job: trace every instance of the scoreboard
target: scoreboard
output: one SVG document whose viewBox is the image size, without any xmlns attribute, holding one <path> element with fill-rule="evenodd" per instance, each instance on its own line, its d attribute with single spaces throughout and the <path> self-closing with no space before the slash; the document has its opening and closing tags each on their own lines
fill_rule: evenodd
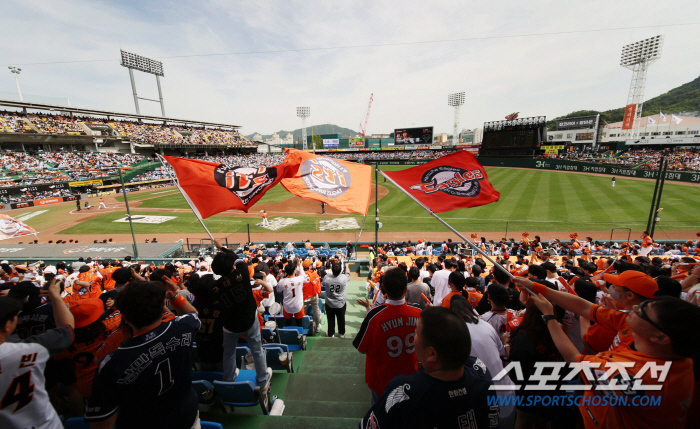
<svg viewBox="0 0 700 429">
<path fill-rule="evenodd" d="M 521 118 L 511 120 L 488 122 L 484 123 L 484 131 L 480 154 L 483 155 L 524 155 L 531 154 L 541 146 L 545 139 L 545 127 L 546 117 Z"/>
<path fill-rule="evenodd" d="M 529 130 L 505 130 L 498 132 L 494 132 L 484 133 L 482 144 L 482 147 L 490 149 L 495 148 L 538 148 L 542 141 L 538 141 L 537 130 L 531 129 Z"/>
</svg>

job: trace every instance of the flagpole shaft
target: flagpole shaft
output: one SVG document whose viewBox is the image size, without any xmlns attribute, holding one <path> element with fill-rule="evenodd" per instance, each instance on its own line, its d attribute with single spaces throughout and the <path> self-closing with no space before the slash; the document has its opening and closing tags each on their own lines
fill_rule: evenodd
<svg viewBox="0 0 700 429">
<path fill-rule="evenodd" d="M 504 267 L 493 259 L 460 233 L 417 199 L 399 185 L 390 177 L 382 171 L 377 169 L 378 172 L 418 204 L 434 217 L 468 244 L 478 253 L 483 256 L 506 274 L 512 279 L 515 277 Z"/>
<path fill-rule="evenodd" d="M 212 241 L 216 241 L 200 217 L 197 210 L 193 206 L 187 195 L 184 191 L 179 184 L 179 180 L 176 174 L 174 174 L 174 182 L 176 186 L 185 200 L 192 211 Z M 157 154 L 162 163 L 167 163 L 167 161 L 159 154 Z"/>
</svg>

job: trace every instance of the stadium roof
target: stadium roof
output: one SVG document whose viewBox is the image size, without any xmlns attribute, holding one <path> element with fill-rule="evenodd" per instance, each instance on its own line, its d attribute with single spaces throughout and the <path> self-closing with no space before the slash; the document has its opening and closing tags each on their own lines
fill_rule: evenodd
<svg viewBox="0 0 700 429">
<path fill-rule="evenodd" d="M 0 106 L 4 106 L 24 109 L 43 110 L 47 111 L 68 112 L 80 115 L 89 115 L 137 119 L 161 122 L 178 123 L 189 125 L 211 126 L 215 127 L 232 128 L 240 128 L 241 126 L 229 124 L 224 124 L 211 122 L 190 120 L 181 119 L 156 116 L 132 114 L 99 110 L 70 107 L 46 104 L 13 101 L 11 100 L 0 100 Z"/>
</svg>

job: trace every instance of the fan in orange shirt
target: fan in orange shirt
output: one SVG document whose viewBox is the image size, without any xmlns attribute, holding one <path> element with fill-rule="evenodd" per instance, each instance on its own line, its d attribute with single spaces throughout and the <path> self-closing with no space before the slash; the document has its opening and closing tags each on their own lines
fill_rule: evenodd
<svg viewBox="0 0 700 429">
<path fill-rule="evenodd" d="M 642 236 L 641 248 L 638 253 L 642 256 L 648 256 L 651 251 L 653 250 L 653 243 L 654 241 L 647 231 L 643 231 Z"/>
<path fill-rule="evenodd" d="M 112 279 L 112 273 L 122 267 L 118 266 L 112 266 L 112 261 L 108 259 L 103 262 L 105 268 L 99 271 L 103 277 L 103 287 L 105 291 L 112 290 L 116 285 L 116 281 Z"/>
<path fill-rule="evenodd" d="M 536 285 L 527 279 L 520 277 L 515 280 L 519 285 L 531 288 L 538 296 L 531 297 L 543 314 L 554 343 L 567 362 L 589 362 L 600 364 L 599 368 L 592 368 L 593 379 L 585 380 L 595 385 L 606 384 L 602 389 L 593 389 L 585 392 L 579 405 L 586 429 L 602 429 L 628 427 L 638 429 L 653 429 L 662 427 L 677 428 L 684 427 L 694 388 L 693 359 L 700 359 L 700 307 L 676 298 L 664 296 L 642 302 L 626 315 L 626 322 L 633 331 L 633 343 L 627 348 L 620 348 L 594 355 L 581 355 L 556 320 L 549 298 L 559 306 L 582 316 L 591 318 L 604 325 L 608 320 L 597 318 L 595 305 L 575 296 Z M 643 394 L 660 398 L 660 406 L 613 406 L 614 401 L 596 401 L 593 397 L 599 395 L 623 397 L 630 403 Z M 650 362 L 661 368 L 668 362 L 672 363 L 663 381 L 659 381 L 656 370 L 647 370 Z M 623 364 L 627 374 L 622 374 L 615 367 L 605 366 L 614 363 Z M 642 388 L 627 380 L 627 375 L 635 378 L 638 373 Z M 660 385 L 660 390 L 643 390 L 645 385 Z M 694 421 L 685 427 L 697 427 L 698 422 Z M 609 377 L 602 377 L 606 372 L 610 372 Z M 617 383 L 612 386 L 611 380 Z"/>
<path fill-rule="evenodd" d="M 441 306 L 449 309 L 452 298 L 456 295 L 460 295 L 464 297 L 469 300 L 470 298 L 468 291 L 464 289 L 466 285 L 466 280 L 463 273 L 458 271 L 455 271 L 449 274 L 448 280 L 448 284 L 450 291 L 442 300 Z"/>
<path fill-rule="evenodd" d="M 95 274 L 88 265 L 82 265 L 79 270 L 80 272 L 77 280 L 73 283 L 72 292 L 65 296 L 63 299 L 69 307 L 76 305 L 79 301 L 90 298 L 99 298 L 102 294 L 101 281 L 103 280 Z"/>
</svg>

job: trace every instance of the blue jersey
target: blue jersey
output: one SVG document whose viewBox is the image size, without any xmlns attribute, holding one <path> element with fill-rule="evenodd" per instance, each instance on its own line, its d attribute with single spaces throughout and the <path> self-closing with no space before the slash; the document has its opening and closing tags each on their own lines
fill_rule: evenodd
<svg viewBox="0 0 700 429">
<path fill-rule="evenodd" d="M 86 421 L 104 421 L 118 412 L 117 426 L 127 428 L 146 428 L 165 427 L 173 429 L 190 429 L 194 423 L 198 410 L 197 398 L 191 384 L 191 373 L 192 369 L 191 350 L 196 331 L 200 329 L 201 322 L 195 313 L 190 313 L 161 324 L 147 333 L 130 338 L 122 343 L 120 347 L 102 360 L 95 376 L 85 416 Z"/>
</svg>

